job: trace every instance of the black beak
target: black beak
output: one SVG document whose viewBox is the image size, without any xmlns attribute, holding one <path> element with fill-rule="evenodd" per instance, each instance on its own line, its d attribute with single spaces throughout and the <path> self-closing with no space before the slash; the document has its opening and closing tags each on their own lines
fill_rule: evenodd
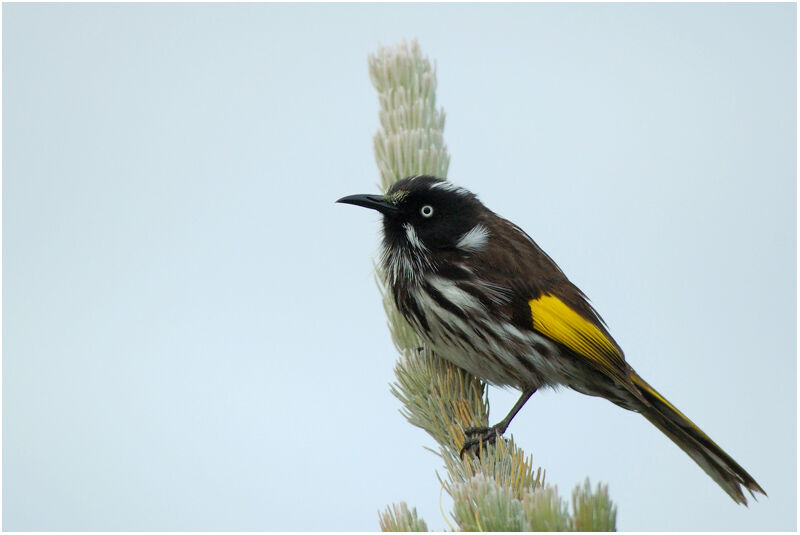
<svg viewBox="0 0 800 535">
<path fill-rule="evenodd" d="M 352 195 L 344 197 L 336 201 L 338 203 L 350 204 L 364 207 L 376 210 L 384 214 L 391 214 L 396 213 L 399 211 L 396 206 L 386 201 L 384 197 L 378 195 L 361 194 L 357 195 Z"/>
</svg>

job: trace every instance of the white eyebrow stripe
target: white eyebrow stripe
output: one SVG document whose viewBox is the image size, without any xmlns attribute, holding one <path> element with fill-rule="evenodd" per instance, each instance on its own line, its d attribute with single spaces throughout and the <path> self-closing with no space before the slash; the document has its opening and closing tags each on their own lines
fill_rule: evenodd
<svg viewBox="0 0 800 535">
<path fill-rule="evenodd" d="M 432 184 L 429 189 L 439 189 L 451 192 L 460 194 L 464 192 L 463 188 L 460 187 L 449 181 L 444 180 Z"/>
<path fill-rule="evenodd" d="M 475 252 L 480 251 L 486 248 L 488 244 L 488 239 L 490 234 L 487 228 L 481 224 L 477 224 L 462 236 L 456 244 L 456 248 L 469 252 Z"/>
</svg>

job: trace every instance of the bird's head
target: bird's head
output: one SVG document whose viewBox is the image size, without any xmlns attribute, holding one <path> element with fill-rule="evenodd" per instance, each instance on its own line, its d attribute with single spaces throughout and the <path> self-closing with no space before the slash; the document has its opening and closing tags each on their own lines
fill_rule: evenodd
<svg viewBox="0 0 800 535">
<path fill-rule="evenodd" d="M 366 207 L 383 213 L 384 243 L 386 248 L 395 251 L 412 251 L 420 254 L 433 255 L 445 251 L 460 251 L 471 254 L 486 248 L 489 232 L 485 225 L 487 210 L 474 194 L 448 181 L 424 175 L 402 179 L 393 184 L 385 195 L 353 195 L 341 198 L 337 202 Z"/>
</svg>

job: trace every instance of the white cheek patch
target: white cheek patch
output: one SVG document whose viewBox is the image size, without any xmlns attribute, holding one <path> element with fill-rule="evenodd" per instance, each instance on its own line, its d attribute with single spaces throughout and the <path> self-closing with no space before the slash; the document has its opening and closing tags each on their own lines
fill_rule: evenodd
<svg viewBox="0 0 800 535">
<path fill-rule="evenodd" d="M 409 223 L 405 223 L 403 226 L 405 230 L 407 239 L 410 245 L 414 248 L 421 251 L 426 251 L 427 247 L 422 243 L 417 234 L 413 226 Z"/>
<path fill-rule="evenodd" d="M 477 224 L 460 238 L 456 245 L 457 248 L 468 252 L 475 252 L 483 250 L 488 246 L 489 231 L 486 227 L 480 224 Z"/>
</svg>

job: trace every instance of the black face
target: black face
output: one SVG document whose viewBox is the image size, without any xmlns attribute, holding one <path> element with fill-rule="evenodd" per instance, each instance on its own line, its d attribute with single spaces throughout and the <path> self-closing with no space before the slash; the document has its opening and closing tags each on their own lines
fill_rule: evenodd
<svg viewBox="0 0 800 535">
<path fill-rule="evenodd" d="M 418 176 L 403 179 L 395 183 L 385 196 L 367 195 L 355 195 L 343 198 L 337 201 L 375 209 L 384 214 L 384 231 L 386 244 L 391 247 L 419 247 L 420 244 L 431 251 L 455 248 L 460 238 L 479 222 L 479 217 L 482 206 L 473 194 L 446 181 L 428 176 Z"/>
<path fill-rule="evenodd" d="M 387 198 L 398 208 L 398 212 L 384 214 L 384 230 L 388 239 L 395 243 L 409 241 L 409 231 L 407 225 L 411 225 L 413 231 L 425 247 L 431 250 L 450 249 L 455 247 L 458 240 L 478 222 L 479 204 L 472 194 L 445 181 L 423 176 L 409 179 L 404 179 L 394 184 L 387 194 Z"/>
</svg>

